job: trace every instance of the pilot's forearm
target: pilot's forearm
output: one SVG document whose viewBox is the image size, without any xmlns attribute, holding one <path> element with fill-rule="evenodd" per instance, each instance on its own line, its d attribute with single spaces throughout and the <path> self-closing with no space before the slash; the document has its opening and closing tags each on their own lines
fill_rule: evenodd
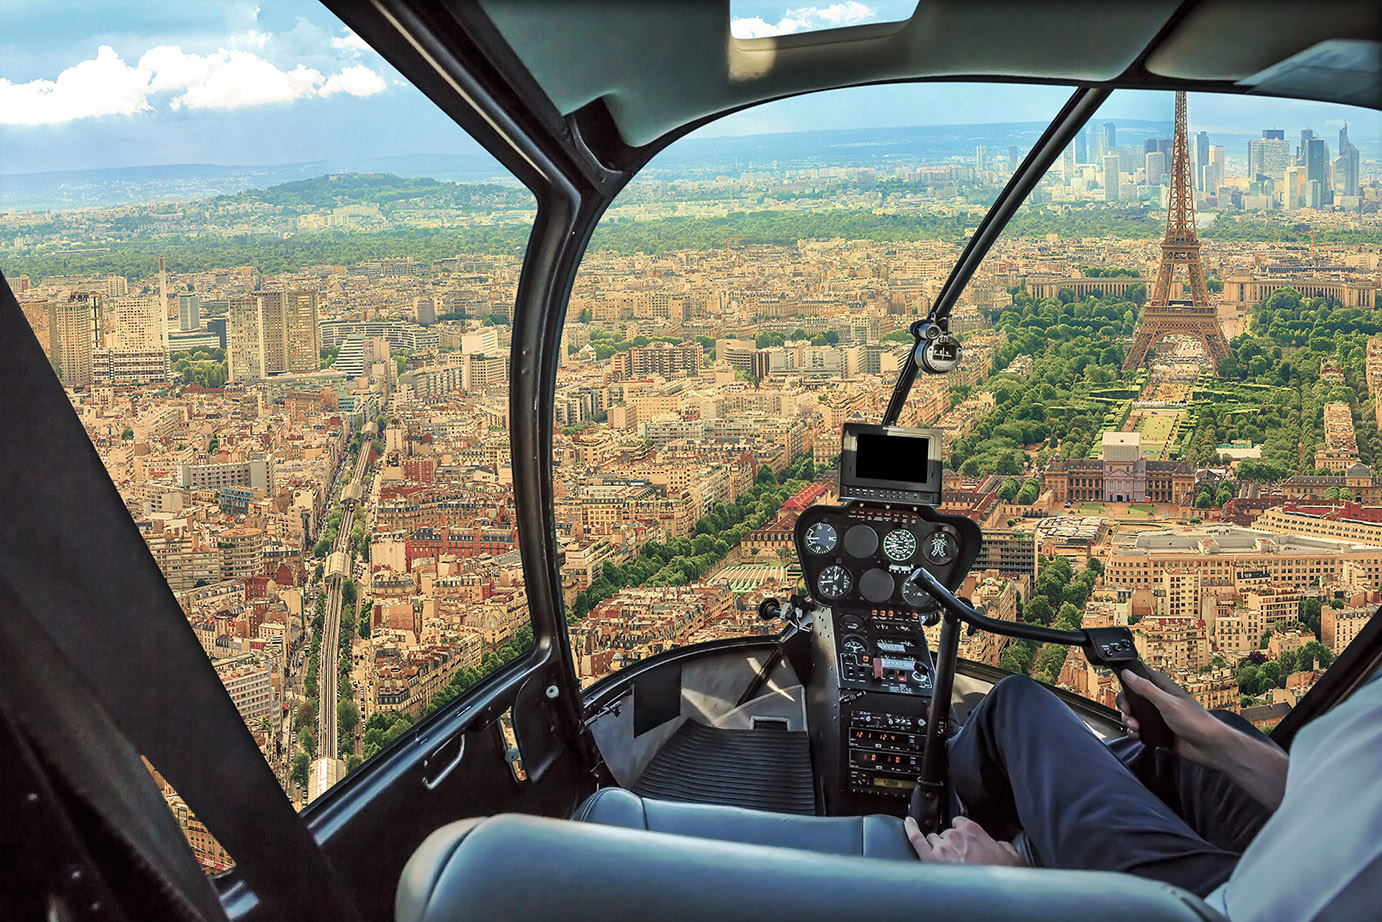
<svg viewBox="0 0 1382 922">
<path fill-rule="evenodd" d="M 1278 807 L 1284 795 L 1288 762 L 1288 755 L 1275 745 L 1225 725 L 1221 724 L 1222 731 L 1214 748 L 1214 767 L 1226 774 L 1256 800 L 1272 812 Z"/>
</svg>

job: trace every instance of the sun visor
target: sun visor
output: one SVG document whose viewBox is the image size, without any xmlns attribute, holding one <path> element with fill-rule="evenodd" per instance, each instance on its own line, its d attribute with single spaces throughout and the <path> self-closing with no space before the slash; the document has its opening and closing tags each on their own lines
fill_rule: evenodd
<svg viewBox="0 0 1382 922">
<path fill-rule="evenodd" d="M 1331 40 L 1320 42 L 1301 52 L 1238 82 L 1240 86 L 1252 87 L 1254 93 L 1294 98 L 1321 99 L 1327 98 L 1340 103 L 1373 108 L 1382 108 L 1382 41 L 1358 40 Z"/>
</svg>

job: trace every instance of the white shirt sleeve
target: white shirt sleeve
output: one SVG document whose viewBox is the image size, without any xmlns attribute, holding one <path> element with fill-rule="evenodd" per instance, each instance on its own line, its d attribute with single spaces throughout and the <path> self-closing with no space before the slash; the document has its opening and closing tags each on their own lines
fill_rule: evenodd
<svg viewBox="0 0 1382 922">
<path fill-rule="evenodd" d="M 1206 897 L 1206 902 L 1235 922 L 1382 919 L 1382 676 L 1380 672 L 1344 702 L 1299 730 L 1292 746 L 1283 802 L 1246 849 L 1229 880 Z"/>
</svg>

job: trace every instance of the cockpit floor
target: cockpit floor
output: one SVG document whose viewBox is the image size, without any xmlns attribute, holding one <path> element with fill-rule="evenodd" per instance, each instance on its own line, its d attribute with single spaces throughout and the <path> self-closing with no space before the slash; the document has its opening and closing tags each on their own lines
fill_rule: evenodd
<svg viewBox="0 0 1382 922">
<path fill-rule="evenodd" d="M 718 729 L 687 720 L 663 746 L 631 788 L 638 795 L 669 800 L 726 805 L 800 815 L 812 815 L 816 812 L 808 734 L 778 728 Z"/>
</svg>

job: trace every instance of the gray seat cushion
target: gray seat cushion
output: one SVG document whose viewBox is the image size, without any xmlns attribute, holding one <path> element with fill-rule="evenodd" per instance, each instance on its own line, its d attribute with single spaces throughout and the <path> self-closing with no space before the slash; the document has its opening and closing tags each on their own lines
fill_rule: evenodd
<svg viewBox="0 0 1382 922">
<path fill-rule="evenodd" d="M 687 803 L 645 798 L 621 788 L 604 788 L 591 795 L 572 817 L 579 821 L 752 845 L 793 848 L 825 854 L 903 860 L 916 860 L 900 818 L 882 815 L 826 817 L 792 815 L 724 806 Z"/>
<path fill-rule="evenodd" d="M 1202 901 L 1169 885 L 1121 874 L 877 861 L 791 849 L 756 846 L 529 816 L 508 815 L 453 822 L 431 834 L 413 854 L 400 880 L 394 909 L 398 922 L 485 920 L 637 920 L 652 919 L 810 922 L 845 919 L 916 920 L 924 919 L 1098 922 L 1115 919 L 1179 922 L 1222 921 Z"/>
</svg>

